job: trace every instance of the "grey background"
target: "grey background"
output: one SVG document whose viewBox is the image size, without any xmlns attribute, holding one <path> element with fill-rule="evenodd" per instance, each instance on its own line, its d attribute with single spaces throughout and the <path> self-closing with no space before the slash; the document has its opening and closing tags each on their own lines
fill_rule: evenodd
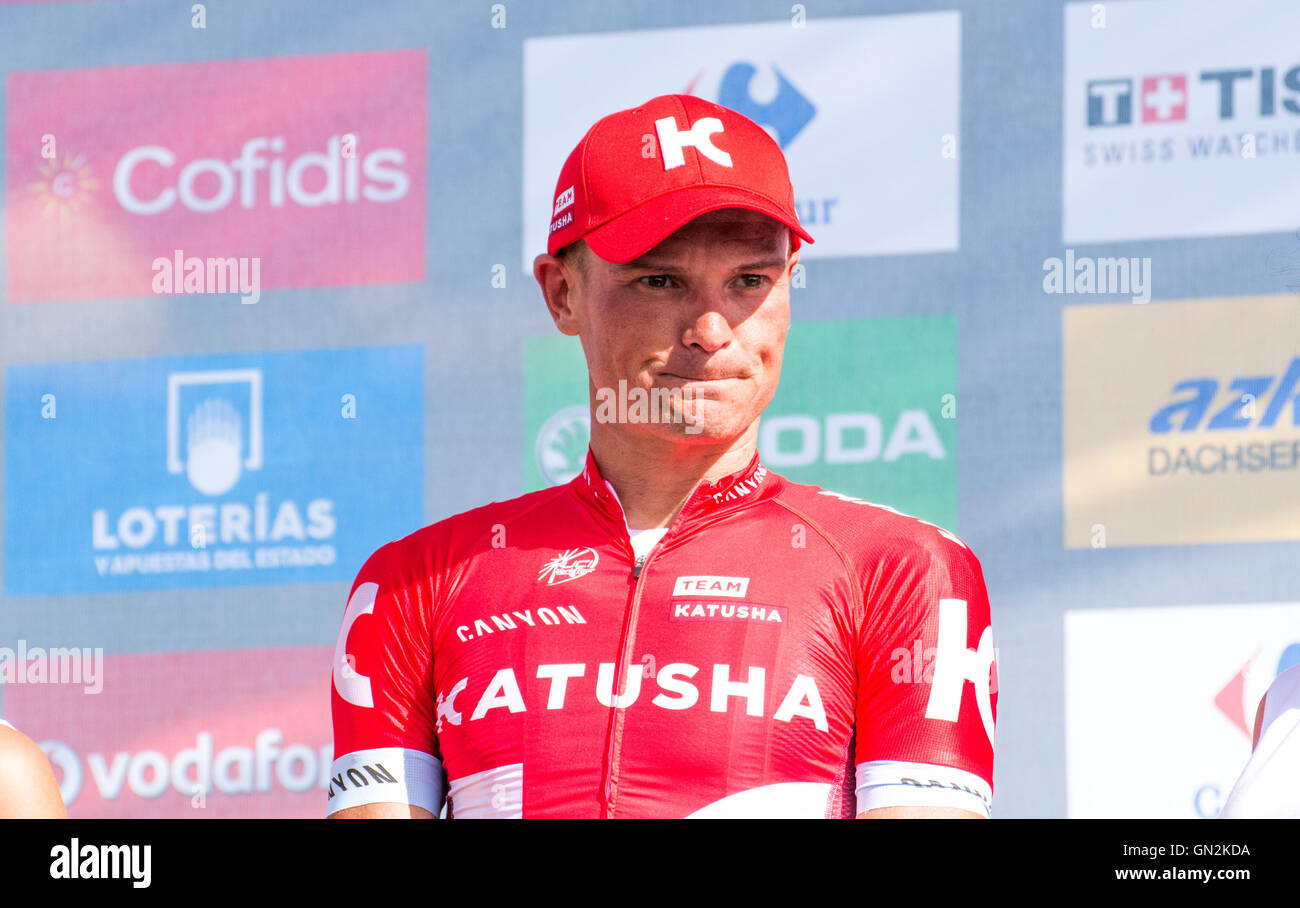
<svg viewBox="0 0 1300 908">
<path fill-rule="evenodd" d="M 335 0 L 226 0 L 207 4 L 207 30 L 192 30 L 188 3 L 99 0 L 0 6 L 0 75 L 23 70 L 424 48 L 429 62 L 427 279 L 420 284 L 264 292 L 259 306 L 206 306 L 204 297 L 0 305 L 0 364 L 420 342 L 426 347 L 426 521 L 521 493 L 523 338 L 553 330 L 536 286 L 519 278 L 523 40 L 538 36 L 789 19 L 790 2 L 507 2 L 508 28 L 492 30 L 490 2 L 339 2 Z M 950 0 L 946 2 L 818 2 L 808 8 L 810 18 L 955 9 L 962 11 L 960 251 L 954 253 L 809 260 L 809 286 L 794 299 L 796 320 L 955 312 L 960 346 L 959 511 L 961 534 L 983 561 L 1001 658 L 994 815 L 1002 817 L 1062 816 L 1066 812 L 1062 617 L 1068 609 L 1295 600 L 1300 571 L 1294 543 L 1065 551 L 1062 545 L 1061 422 L 1061 301 L 1041 291 L 1043 258 L 1061 254 L 1062 4 L 1056 0 Z M 348 591 L 346 583 L 0 599 L 0 641 L 90 639 L 110 652 L 333 644 Z M 1074 246 L 1079 255 L 1151 256 L 1155 300 L 1296 291 L 1300 288 L 1300 252 L 1294 234 Z M 505 263 L 509 287 L 495 291 L 489 283 L 493 264 Z M 0 95 L 0 124 L 7 122 L 6 99 Z"/>
</svg>

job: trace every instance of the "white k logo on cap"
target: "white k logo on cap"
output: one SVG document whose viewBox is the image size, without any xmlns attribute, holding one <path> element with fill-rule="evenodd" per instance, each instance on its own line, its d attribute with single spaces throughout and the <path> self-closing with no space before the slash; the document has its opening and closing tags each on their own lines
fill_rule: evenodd
<svg viewBox="0 0 1300 908">
<path fill-rule="evenodd" d="M 567 158 L 556 183 L 554 207 L 548 229 L 547 252 L 553 254 L 582 238 L 597 256 L 609 262 L 626 263 L 645 253 L 691 220 L 711 211 L 734 208 L 751 210 L 780 222 L 792 231 L 791 252 L 812 239 L 799 223 L 785 155 L 770 134 L 743 114 L 692 95 L 662 95 L 633 108 L 607 115 L 593 124 Z M 657 135 L 656 148 L 650 148 L 646 140 Z M 713 143 L 721 133 L 721 148 Z M 688 145 L 695 154 L 684 154 Z M 662 159 L 662 168 L 651 161 Z"/>
<path fill-rule="evenodd" d="M 730 154 L 713 145 L 710 135 L 724 130 L 722 122 L 716 117 L 699 118 L 687 132 L 677 130 L 675 117 L 666 117 L 654 121 L 662 151 L 663 162 L 665 171 L 685 164 L 683 149 L 688 145 L 695 147 L 699 153 L 721 166 L 733 167 Z"/>
</svg>

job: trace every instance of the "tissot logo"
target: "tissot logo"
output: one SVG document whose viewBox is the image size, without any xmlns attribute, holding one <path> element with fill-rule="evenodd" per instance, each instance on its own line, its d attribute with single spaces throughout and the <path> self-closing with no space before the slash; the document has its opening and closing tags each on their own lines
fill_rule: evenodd
<svg viewBox="0 0 1300 908">
<path fill-rule="evenodd" d="M 1287 114 L 1300 114 L 1300 103 L 1294 95 L 1300 92 L 1300 65 L 1281 67 L 1269 65 L 1198 71 L 1192 81 L 1199 103 L 1198 118 L 1226 121 L 1242 117 L 1269 118 Z M 1187 74 L 1160 74 L 1147 76 L 1092 79 L 1087 82 L 1087 126 L 1094 127 L 1171 123 L 1188 120 L 1189 88 Z M 1138 105 L 1134 104 L 1135 87 L 1138 93 Z"/>
<path fill-rule="evenodd" d="M 1144 123 L 1161 123 L 1187 120 L 1187 83 L 1185 74 L 1143 77 L 1140 82 L 1140 120 Z M 1124 126 L 1133 123 L 1133 105 L 1134 80 L 1127 78 L 1089 80 L 1087 84 L 1087 117 L 1089 126 Z"/>
<path fill-rule="evenodd" d="M 689 596 L 727 597 L 742 598 L 746 596 L 750 577 L 735 577 L 702 575 L 700 576 L 680 576 L 676 578 L 672 595 L 676 597 Z"/>
</svg>

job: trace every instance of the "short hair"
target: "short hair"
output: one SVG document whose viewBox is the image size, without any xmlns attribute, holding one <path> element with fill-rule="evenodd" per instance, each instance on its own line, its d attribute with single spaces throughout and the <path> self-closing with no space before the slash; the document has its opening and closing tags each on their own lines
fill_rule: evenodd
<svg viewBox="0 0 1300 908">
<path fill-rule="evenodd" d="M 555 256 L 576 270 L 581 278 L 585 280 L 588 275 L 587 257 L 589 253 L 589 249 L 584 239 L 580 238 L 556 251 Z M 794 251 L 794 233 L 786 226 L 785 231 L 787 239 L 787 259 Z"/>
<path fill-rule="evenodd" d="M 555 257 L 563 261 L 578 272 L 580 278 L 585 279 L 587 275 L 587 264 L 586 259 L 587 253 L 585 240 L 580 239 L 556 251 Z"/>
</svg>

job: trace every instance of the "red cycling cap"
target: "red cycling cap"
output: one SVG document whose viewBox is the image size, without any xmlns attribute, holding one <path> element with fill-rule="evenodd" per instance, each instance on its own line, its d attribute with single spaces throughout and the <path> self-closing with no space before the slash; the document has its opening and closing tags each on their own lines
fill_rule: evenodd
<svg viewBox="0 0 1300 908">
<path fill-rule="evenodd" d="M 769 134 L 749 118 L 722 106 L 691 95 L 659 96 L 636 107 L 597 120 L 567 158 L 557 183 L 547 249 L 550 255 L 581 238 L 603 260 L 622 264 L 643 255 L 687 222 L 707 212 L 727 208 L 743 208 L 764 214 L 791 228 L 793 251 L 813 239 L 799 224 L 785 157 Z"/>
</svg>

